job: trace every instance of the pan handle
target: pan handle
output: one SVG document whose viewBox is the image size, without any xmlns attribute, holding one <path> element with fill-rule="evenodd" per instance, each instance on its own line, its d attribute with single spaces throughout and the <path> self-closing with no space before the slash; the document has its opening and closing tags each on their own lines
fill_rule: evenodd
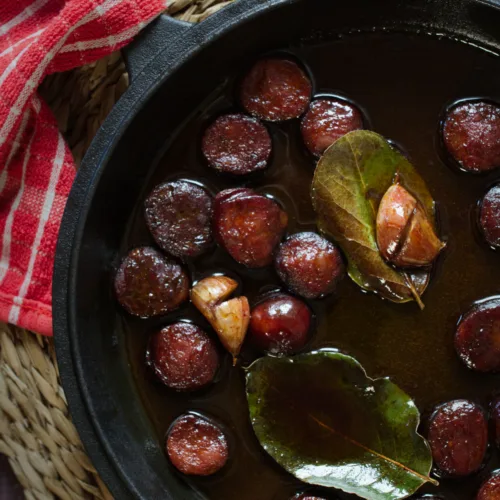
<svg viewBox="0 0 500 500">
<path fill-rule="evenodd" d="M 129 75 L 130 81 L 134 80 L 148 64 L 166 45 L 184 34 L 193 24 L 177 20 L 165 14 L 162 14 L 148 25 L 128 46 L 123 49 L 123 54 L 125 62 Z"/>
</svg>

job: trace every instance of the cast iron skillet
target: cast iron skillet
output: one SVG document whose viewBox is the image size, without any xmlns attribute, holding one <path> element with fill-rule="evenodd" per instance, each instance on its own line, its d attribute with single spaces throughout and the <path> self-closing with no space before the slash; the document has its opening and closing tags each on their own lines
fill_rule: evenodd
<svg viewBox="0 0 500 500">
<path fill-rule="evenodd" d="M 240 0 L 200 24 L 192 27 L 163 16 L 153 23 L 127 51 L 126 56 L 132 82 L 131 87 L 115 107 L 93 141 L 77 177 L 66 208 L 59 238 L 54 275 L 54 331 L 60 372 L 72 415 L 89 455 L 104 480 L 118 499 L 134 498 L 149 499 L 170 498 L 178 500 L 203 497 L 165 469 L 165 458 L 136 390 L 130 373 L 111 288 L 112 264 L 116 259 L 121 240 L 142 186 L 150 173 L 150 166 L 166 139 L 214 89 L 235 62 L 275 48 L 286 47 L 291 40 L 301 38 L 317 40 L 350 29 L 366 30 L 383 27 L 392 30 L 426 31 L 461 37 L 500 52 L 500 4 L 494 1 L 450 0 L 351 0 L 347 2 L 318 0 Z"/>
</svg>

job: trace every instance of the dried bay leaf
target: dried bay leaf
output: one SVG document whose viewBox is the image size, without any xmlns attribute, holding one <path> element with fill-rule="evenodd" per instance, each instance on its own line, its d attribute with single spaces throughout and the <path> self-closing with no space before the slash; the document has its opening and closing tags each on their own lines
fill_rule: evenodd
<svg viewBox="0 0 500 500">
<path fill-rule="evenodd" d="M 406 302 L 412 300 L 416 294 L 420 297 L 428 285 L 430 273 L 428 269 L 405 272 L 396 269 L 386 263 L 379 252 L 376 237 L 376 216 L 381 198 L 393 182 L 397 173 L 400 183 L 417 198 L 425 209 L 429 218 L 434 222 L 435 212 L 434 201 L 423 180 L 408 160 L 399 152 L 392 148 L 389 142 L 381 136 L 371 131 L 359 130 L 347 134 L 330 146 L 318 162 L 312 185 L 312 201 L 317 214 L 317 223 L 321 232 L 332 238 L 340 245 L 347 257 L 349 276 L 363 289 L 375 292 L 394 302 Z"/>
</svg>

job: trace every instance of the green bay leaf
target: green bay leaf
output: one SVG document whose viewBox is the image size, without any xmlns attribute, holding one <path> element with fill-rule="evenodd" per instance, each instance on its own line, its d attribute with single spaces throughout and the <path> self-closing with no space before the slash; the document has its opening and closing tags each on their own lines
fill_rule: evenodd
<svg viewBox="0 0 500 500">
<path fill-rule="evenodd" d="M 248 369 L 246 376 L 246 389 L 252 426 L 261 445 L 271 457 L 290 473 L 305 483 L 340 489 L 370 500 L 396 500 L 411 495 L 426 482 L 436 482 L 428 477 L 432 464 L 431 452 L 426 440 L 416 432 L 420 418 L 418 410 L 409 396 L 388 379 L 370 379 L 360 364 L 353 358 L 332 350 L 322 350 L 287 358 L 264 357 L 258 360 Z"/>
<path fill-rule="evenodd" d="M 414 298 L 413 286 L 420 297 L 428 286 L 430 270 L 418 270 L 410 273 L 395 269 L 384 261 L 378 249 L 376 237 L 376 216 L 381 198 L 393 182 L 397 173 L 400 183 L 418 199 L 425 209 L 429 217 L 434 220 L 435 212 L 434 201 L 425 183 L 411 163 L 399 152 L 395 150 L 385 138 L 371 131 L 359 130 L 350 133 L 342 137 L 330 146 L 318 162 L 313 181 L 311 194 L 314 208 L 317 214 L 317 223 L 320 231 L 332 238 L 340 245 L 347 257 L 349 276 L 363 289 L 375 292 L 394 302 L 407 302 Z"/>
</svg>

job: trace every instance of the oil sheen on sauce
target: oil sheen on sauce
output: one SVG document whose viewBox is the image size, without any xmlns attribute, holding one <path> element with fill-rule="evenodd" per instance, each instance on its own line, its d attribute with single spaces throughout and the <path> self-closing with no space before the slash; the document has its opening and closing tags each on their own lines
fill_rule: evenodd
<svg viewBox="0 0 500 500">
<path fill-rule="evenodd" d="M 423 298 L 427 308 L 421 312 L 415 303 L 397 305 L 363 292 L 348 277 L 341 282 L 335 294 L 323 300 L 309 302 L 315 314 L 315 330 L 306 350 L 333 347 L 353 356 L 361 362 L 371 377 L 389 377 L 414 399 L 424 417 L 438 404 L 455 398 L 468 398 L 486 407 L 494 391 L 500 389 L 500 376 L 475 373 L 465 367 L 454 352 L 453 335 L 458 320 L 475 300 L 500 293 L 500 254 L 488 248 L 478 236 L 474 220 L 477 201 L 500 176 L 500 172 L 479 176 L 461 173 L 445 164 L 439 152 L 438 125 L 443 109 L 453 101 L 464 97 L 485 96 L 498 100 L 500 96 L 500 59 L 486 52 L 459 42 L 427 36 L 383 33 L 351 36 L 328 43 L 288 47 L 311 70 L 316 94 L 332 93 L 352 99 L 366 114 L 371 128 L 403 147 L 427 183 L 438 205 L 441 234 L 448 246 L 438 262 L 430 285 Z M 123 315 L 130 361 L 139 391 L 162 444 L 169 425 L 182 412 L 192 410 L 214 416 L 226 425 L 231 443 L 231 460 L 221 473 L 209 478 L 186 478 L 194 488 L 208 498 L 218 500 L 285 500 L 295 493 L 309 488 L 286 473 L 267 456 L 255 438 L 249 421 L 242 369 L 231 367 L 230 356 L 226 353 L 216 383 L 200 393 L 176 394 L 154 380 L 144 363 L 148 332 L 178 318 L 192 320 L 213 334 L 207 324 L 190 304 L 167 317 L 146 321 L 132 320 Z M 201 136 L 205 127 L 218 114 L 238 109 L 234 99 L 234 78 L 230 78 L 204 107 L 169 140 L 148 186 L 144 190 L 144 196 L 157 184 L 166 180 L 182 178 L 200 182 L 214 193 L 225 188 L 244 185 L 275 197 L 286 209 L 290 218 L 288 234 L 315 229 L 315 218 L 309 193 L 315 163 L 303 144 L 298 120 L 268 125 L 274 142 L 270 166 L 265 172 L 246 179 L 234 179 L 216 174 L 206 166 L 200 151 Z M 216 248 L 188 265 L 193 281 L 218 271 L 239 279 L 242 293 L 254 303 L 260 294 L 281 286 L 273 269 L 248 270 L 236 263 L 220 248 Z M 441 480 L 440 488 L 426 487 L 421 492 L 441 494 L 446 499 L 472 499 L 487 474 L 500 466 L 497 450 L 491 448 L 485 468 L 480 473 L 463 480 Z M 143 220 L 140 200 L 123 248 L 153 243 Z M 352 498 L 344 493 L 312 488 L 326 498 Z M 253 354 L 246 348 L 244 364 L 251 360 Z"/>
</svg>

